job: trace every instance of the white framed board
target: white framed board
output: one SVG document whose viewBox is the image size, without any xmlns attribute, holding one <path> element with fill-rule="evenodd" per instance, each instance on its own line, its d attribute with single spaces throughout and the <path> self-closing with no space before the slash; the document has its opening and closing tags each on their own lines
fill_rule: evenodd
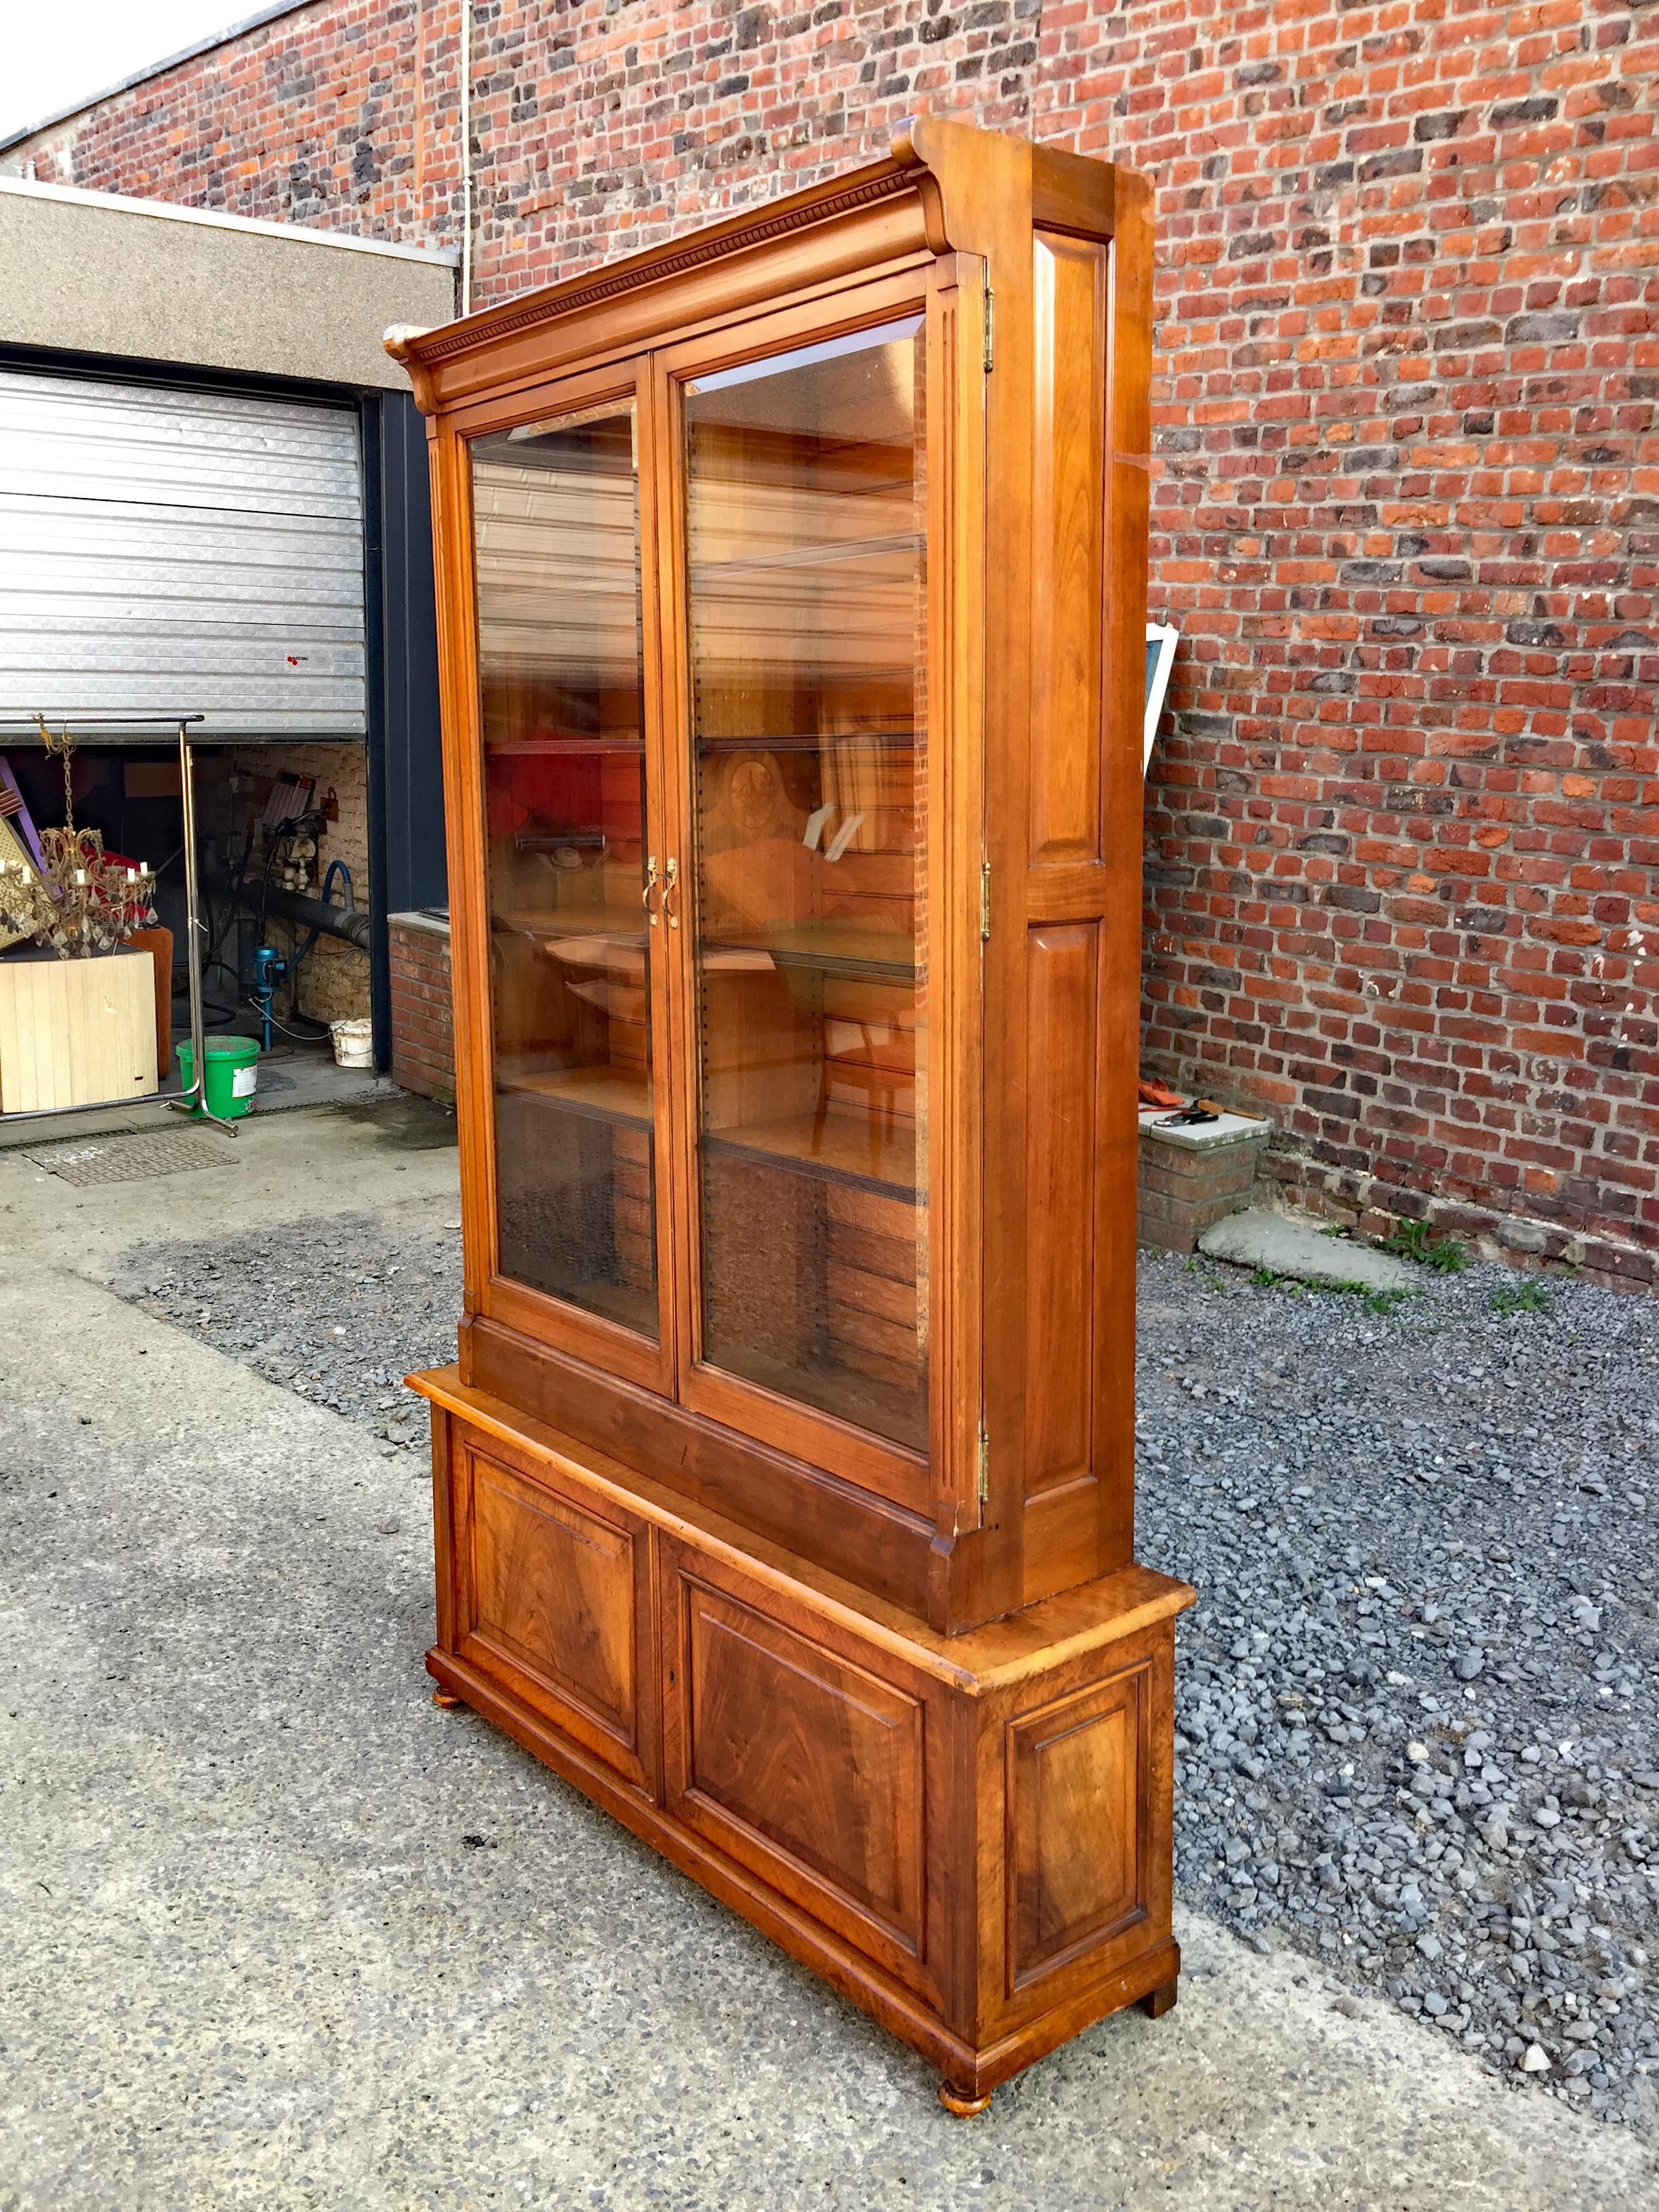
<svg viewBox="0 0 1659 2212">
<path fill-rule="evenodd" d="M 1178 634 L 1173 624 L 1148 623 L 1146 630 L 1146 685 L 1143 737 L 1143 776 L 1146 772 L 1170 683 Z"/>
</svg>

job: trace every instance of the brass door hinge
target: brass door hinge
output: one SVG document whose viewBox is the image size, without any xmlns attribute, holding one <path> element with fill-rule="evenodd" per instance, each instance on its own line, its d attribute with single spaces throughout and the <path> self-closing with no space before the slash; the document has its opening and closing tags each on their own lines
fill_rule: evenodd
<svg viewBox="0 0 1659 2212">
<path fill-rule="evenodd" d="M 981 941 L 988 940 L 991 936 L 991 865 L 988 860 L 981 864 L 981 880 L 980 933 Z"/>
<path fill-rule="evenodd" d="M 988 1433 L 981 1425 L 977 1437 L 977 1498 L 981 1509 L 989 1503 L 989 1441 Z"/>
<path fill-rule="evenodd" d="M 989 374 L 994 368 L 994 289 L 988 278 L 984 287 L 982 368 L 985 374 Z"/>
</svg>

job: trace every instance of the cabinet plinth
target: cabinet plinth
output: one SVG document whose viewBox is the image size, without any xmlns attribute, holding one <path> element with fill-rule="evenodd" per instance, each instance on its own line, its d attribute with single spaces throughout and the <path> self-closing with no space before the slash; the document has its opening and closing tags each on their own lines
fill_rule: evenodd
<svg viewBox="0 0 1659 2212">
<path fill-rule="evenodd" d="M 465 1271 L 458 1367 L 414 1380 L 433 1402 L 440 1613 L 431 1673 L 938 2062 L 957 2112 L 1103 2012 L 1174 1991 L 1170 1912 L 1172 1619 L 1192 1594 L 1133 1561 L 1133 1407 L 1140 785 L 1151 327 L 1150 191 L 1139 177 L 1053 149 L 924 118 L 879 163 L 438 331 L 398 339 L 432 437 Z"/>
</svg>

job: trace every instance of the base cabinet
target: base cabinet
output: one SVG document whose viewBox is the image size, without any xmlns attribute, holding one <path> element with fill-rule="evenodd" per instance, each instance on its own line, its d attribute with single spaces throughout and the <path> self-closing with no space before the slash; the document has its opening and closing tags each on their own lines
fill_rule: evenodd
<svg viewBox="0 0 1659 2212">
<path fill-rule="evenodd" d="M 443 1689 L 480 1711 L 931 2058 L 956 2100 L 971 2102 L 1102 2014 L 1168 1989 L 1179 1970 L 1170 1925 L 1173 1618 L 1191 1596 L 1185 1586 L 1134 1566 L 952 1639 L 653 1486 L 647 1478 L 532 1422 L 444 1371 L 417 1381 L 433 1403 L 441 1631 L 427 1665 Z"/>
</svg>

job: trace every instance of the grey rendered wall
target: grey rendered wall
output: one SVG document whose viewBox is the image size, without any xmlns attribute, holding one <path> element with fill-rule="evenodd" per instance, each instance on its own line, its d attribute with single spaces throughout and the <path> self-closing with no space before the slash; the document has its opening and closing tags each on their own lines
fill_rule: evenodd
<svg viewBox="0 0 1659 2212">
<path fill-rule="evenodd" d="M 407 391 L 406 379 L 384 352 L 380 335 L 390 323 L 442 324 L 455 314 L 455 270 L 449 261 L 416 251 L 226 218 L 0 177 L 0 343 L 256 373 L 364 388 Z"/>
</svg>

